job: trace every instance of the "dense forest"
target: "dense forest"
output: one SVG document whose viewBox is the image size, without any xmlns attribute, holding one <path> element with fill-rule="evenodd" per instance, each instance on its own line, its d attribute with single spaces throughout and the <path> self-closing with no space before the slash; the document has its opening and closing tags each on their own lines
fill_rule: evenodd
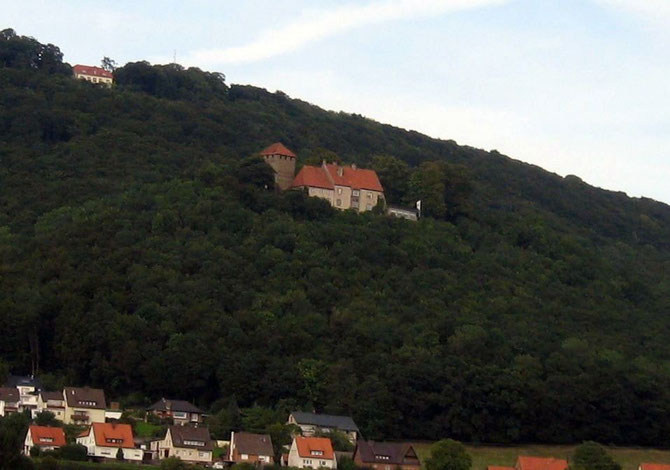
<svg viewBox="0 0 670 470">
<path fill-rule="evenodd" d="M 366 437 L 435 439 L 446 436 L 473 442 L 577 442 L 588 438 L 602 442 L 670 446 L 670 317 L 670 206 L 592 187 L 573 176 L 564 178 L 507 157 L 374 122 L 359 115 L 325 111 L 311 104 L 251 86 L 228 85 L 223 75 L 178 66 L 130 63 L 116 70 L 113 89 L 74 80 L 59 49 L 7 30 L 0 32 L 0 331 L 0 373 L 38 373 L 52 389 L 66 384 L 104 387 L 110 397 L 136 406 L 162 396 L 189 399 L 205 408 L 226 402 L 240 407 L 299 408 L 352 415 Z M 280 140 L 299 155 L 299 165 L 325 158 L 377 169 L 390 202 L 424 201 L 426 217 L 415 223 L 374 213 L 339 212 L 298 192 L 277 193 L 271 189 L 272 170 L 253 154 Z"/>
</svg>

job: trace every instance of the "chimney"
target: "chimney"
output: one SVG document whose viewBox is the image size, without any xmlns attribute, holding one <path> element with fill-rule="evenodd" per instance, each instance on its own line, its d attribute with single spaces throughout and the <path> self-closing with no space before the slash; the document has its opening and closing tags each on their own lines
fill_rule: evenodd
<svg viewBox="0 0 670 470">
<path fill-rule="evenodd" d="M 343 175 L 343 168 L 338 166 L 337 172 L 340 177 L 344 176 Z"/>
<path fill-rule="evenodd" d="M 351 166 L 352 169 L 355 170 L 357 169 L 357 167 L 355 163 L 352 163 Z"/>
</svg>

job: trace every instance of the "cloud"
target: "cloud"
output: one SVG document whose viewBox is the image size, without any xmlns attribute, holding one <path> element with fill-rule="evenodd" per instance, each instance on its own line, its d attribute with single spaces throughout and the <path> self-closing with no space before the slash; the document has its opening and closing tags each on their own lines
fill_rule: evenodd
<svg viewBox="0 0 670 470">
<path fill-rule="evenodd" d="M 311 10 L 296 21 L 279 28 L 266 30 L 257 38 L 249 43 L 239 46 L 195 51 L 184 61 L 192 64 L 238 64 L 258 61 L 293 51 L 309 43 L 353 29 L 368 25 L 404 19 L 441 14 L 449 12 L 505 3 L 510 0 L 378 0 L 365 5 L 349 4 L 328 10 Z"/>
<path fill-rule="evenodd" d="M 609 7 L 613 7 L 638 16 L 647 21 L 654 24 L 659 24 L 668 25 L 670 22 L 670 2 L 667 0 L 595 0 L 596 3 Z"/>
</svg>

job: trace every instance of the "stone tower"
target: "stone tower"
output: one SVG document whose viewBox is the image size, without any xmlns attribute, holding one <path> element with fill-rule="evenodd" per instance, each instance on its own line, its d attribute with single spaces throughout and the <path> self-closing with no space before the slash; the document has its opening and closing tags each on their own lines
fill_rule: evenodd
<svg viewBox="0 0 670 470">
<path fill-rule="evenodd" d="M 280 143 L 274 143 L 265 149 L 260 153 L 261 157 L 275 170 L 275 186 L 281 190 L 285 190 L 291 187 L 295 175 L 296 157 L 297 155 Z"/>
</svg>

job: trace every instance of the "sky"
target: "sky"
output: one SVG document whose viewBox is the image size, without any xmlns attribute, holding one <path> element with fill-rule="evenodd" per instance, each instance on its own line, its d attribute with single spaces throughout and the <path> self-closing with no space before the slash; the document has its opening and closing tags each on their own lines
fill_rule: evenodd
<svg viewBox="0 0 670 470">
<path fill-rule="evenodd" d="M 670 202 L 670 0 L 161 0 L 97 0 L 0 0 L 0 29 L 11 27 L 21 34 L 60 46 L 67 62 L 95 65 L 106 55 L 120 64 L 144 59 L 154 63 L 177 63 L 226 74 L 228 83 L 249 84 L 283 92 L 327 109 L 360 114 L 381 122 L 503 154 L 539 166 L 563 176 L 573 174 L 596 186 Z"/>
</svg>

